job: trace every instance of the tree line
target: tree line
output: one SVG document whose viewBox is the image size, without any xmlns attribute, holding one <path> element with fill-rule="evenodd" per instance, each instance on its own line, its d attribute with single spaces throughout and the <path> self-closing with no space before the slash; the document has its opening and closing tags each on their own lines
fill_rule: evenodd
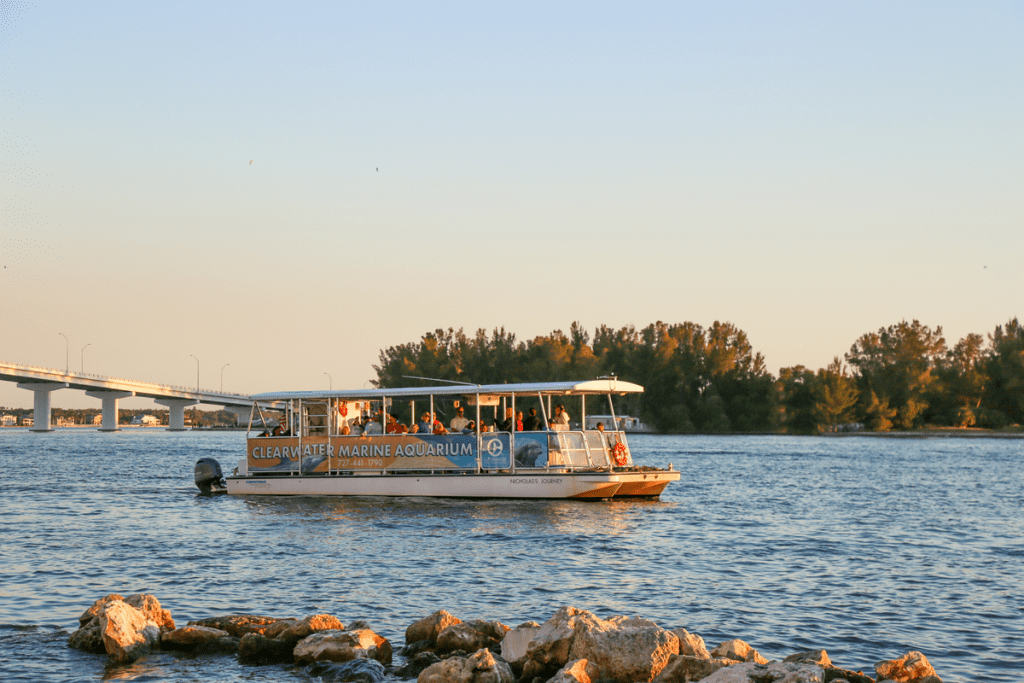
<svg viewBox="0 0 1024 683">
<path fill-rule="evenodd" d="M 781 369 L 777 378 L 766 369 L 763 356 L 753 349 L 747 334 L 728 321 L 705 327 L 690 322 L 668 324 L 658 321 L 639 330 L 632 325 L 616 329 L 601 325 L 591 335 L 574 321 L 567 335 L 560 330 L 522 342 L 503 328 L 468 335 L 461 329 L 436 330 L 415 341 L 380 351 L 376 387 L 429 386 L 436 383 L 424 378 L 481 384 L 573 380 L 612 375 L 645 386 L 645 393 L 617 398 L 616 412 L 637 416 L 660 431 L 674 433 L 788 432 L 809 433 L 855 428 L 877 431 L 915 429 L 927 426 L 999 428 L 1024 422 L 1024 330 L 1015 317 L 986 336 L 971 333 L 949 348 L 940 328 L 905 321 L 860 336 L 844 356 L 815 371 L 800 365 Z M 587 413 L 601 412 L 588 405 Z"/>
</svg>

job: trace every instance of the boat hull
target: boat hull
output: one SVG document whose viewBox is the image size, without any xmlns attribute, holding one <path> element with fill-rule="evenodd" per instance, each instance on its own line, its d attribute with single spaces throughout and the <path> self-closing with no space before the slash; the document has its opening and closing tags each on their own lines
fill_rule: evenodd
<svg viewBox="0 0 1024 683">
<path fill-rule="evenodd" d="M 363 474 L 328 476 L 230 476 L 226 478 L 227 493 L 233 495 L 382 496 L 403 496 L 477 498 L 552 499 L 606 499 L 615 497 L 621 485 L 621 475 L 617 473 L 543 472 L 517 473 L 415 474 Z"/>
<path fill-rule="evenodd" d="M 665 470 L 650 470 L 638 472 L 618 472 L 621 484 L 615 495 L 615 498 L 658 498 L 669 484 L 681 478 L 681 473 L 677 471 Z"/>
</svg>

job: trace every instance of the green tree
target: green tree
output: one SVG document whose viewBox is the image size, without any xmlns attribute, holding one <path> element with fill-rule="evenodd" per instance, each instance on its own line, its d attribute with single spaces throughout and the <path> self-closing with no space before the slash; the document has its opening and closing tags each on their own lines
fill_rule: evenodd
<svg viewBox="0 0 1024 683">
<path fill-rule="evenodd" d="M 1017 318 L 1013 318 L 1004 325 L 998 325 L 990 336 L 990 354 L 985 363 L 988 380 L 986 396 L 983 403 L 995 420 L 1024 423 L 1024 329 Z"/>
<path fill-rule="evenodd" d="M 946 350 L 941 327 L 937 327 L 934 331 L 915 320 L 911 323 L 903 322 L 862 336 L 846 355 L 846 360 L 855 368 L 861 397 L 863 414 L 872 418 L 865 420 L 867 424 L 883 425 L 888 420 L 879 417 L 890 408 L 896 411 L 891 421 L 896 428 L 907 429 L 923 424 L 923 413 L 928 406 L 927 393 L 934 380 L 932 370 L 936 361 Z"/>
<path fill-rule="evenodd" d="M 840 359 L 836 357 L 826 368 L 817 370 L 817 378 L 818 409 L 825 424 L 833 428 L 854 421 L 854 410 L 859 398 L 855 380 L 850 376 Z"/>
</svg>

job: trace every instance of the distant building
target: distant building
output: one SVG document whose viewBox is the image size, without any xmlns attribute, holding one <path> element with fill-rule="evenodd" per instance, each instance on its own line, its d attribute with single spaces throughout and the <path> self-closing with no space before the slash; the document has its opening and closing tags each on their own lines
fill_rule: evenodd
<svg viewBox="0 0 1024 683">
<path fill-rule="evenodd" d="M 17 416 L 8 414 L 3 414 L 5 415 L 0 415 L 0 426 L 7 427 L 12 427 L 17 425 Z"/>
<path fill-rule="evenodd" d="M 22 418 L 21 422 L 22 426 L 29 427 L 34 426 L 34 418 L 27 416 Z"/>
<path fill-rule="evenodd" d="M 92 419 L 92 424 L 95 425 L 101 425 L 102 423 L 102 414 L 96 414 Z"/>
<path fill-rule="evenodd" d="M 146 414 L 136 415 L 132 420 L 130 424 L 137 426 L 156 426 L 160 424 L 160 419 L 154 415 Z"/>
</svg>

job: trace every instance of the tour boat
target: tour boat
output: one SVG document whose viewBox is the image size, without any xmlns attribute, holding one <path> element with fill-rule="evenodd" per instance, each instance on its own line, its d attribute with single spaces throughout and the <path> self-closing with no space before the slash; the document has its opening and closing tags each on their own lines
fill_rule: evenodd
<svg viewBox="0 0 1024 683">
<path fill-rule="evenodd" d="M 277 392 L 254 395 L 245 455 L 232 474 L 223 478 L 218 463 L 207 457 L 196 464 L 196 484 L 205 492 L 223 490 L 232 495 L 403 496 L 486 498 L 557 498 L 602 499 L 633 497 L 656 498 L 681 475 L 677 470 L 635 465 L 624 431 L 574 428 L 558 409 L 563 402 L 581 413 L 578 425 L 589 425 L 585 415 L 587 398 L 606 398 L 614 422 L 613 396 L 644 391 L 641 386 L 612 378 L 598 380 L 486 385 L 455 384 L 362 390 Z M 253 435 L 253 424 L 272 424 L 261 405 L 283 406 L 276 431 Z M 541 423 L 536 431 L 517 431 L 516 414 L 533 408 Z M 391 415 L 423 416 L 424 430 L 411 430 Z M 499 422 L 511 414 L 511 428 Z M 451 420 L 461 409 L 462 417 L 453 425 Z M 498 431 L 485 430 L 484 423 L 497 427 Z M 543 427 L 559 413 L 551 428 Z"/>
</svg>

